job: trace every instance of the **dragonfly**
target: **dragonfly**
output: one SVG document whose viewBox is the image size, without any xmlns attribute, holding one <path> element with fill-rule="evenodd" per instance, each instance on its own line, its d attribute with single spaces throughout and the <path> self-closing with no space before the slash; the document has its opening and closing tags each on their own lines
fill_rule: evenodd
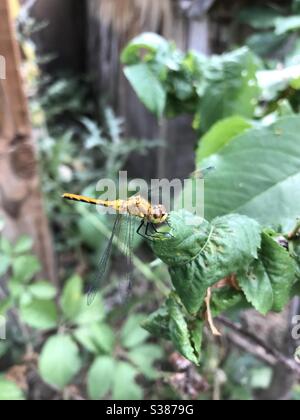
<svg viewBox="0 0 300 420">
<path fill-rule="evenodd" d="M 126 236 L 124 244 L 126 248 L 124 252 L 127 258 L 130 267 L 132 237 L 132 230 L 130 220 L 133 218 L 139 219 L 140 223 L 136 233 L 144 238 L 148 240 L 152 240 L 164 237 L 169 237 L 172 235 L 167 232 L 161 232 L 157 229 L 165 223 L 169 225 L 168 219 L 169 214 L 164 205 L 160 204 L 152 204 L 140 195 L 134 195 L 126 200 L 120 199 L 111 201 L 92 198 L 81 195 L 68 193 L 64 193 L 62 197 L 67 200 L 98 206 L 109 208 L 114 210 L 117 216 L 114 222 L 111 235 L 108 243 L 99 263 L 98 275 L 89 287 L 88 294 L 88 303 L 91 304 L 100 288 L 106 274 L 108 262 L 111 255 L 115 237 L 118 236 L 123 221 L 125 216 L 129 217 L 129 222 L 127 219 Z M 214 170 L 214 167 L 208 167 L 208 168 L 196 170 L 191 176 L 193 178 L 204 178 L 210 171 Z"/>
<path fill-rule="evenodd" d="M 167 234 L 158 231 L 158 227 L 163 224 L 168 222 L 168 213 L 165 207 L 161 204 L 153 205 L 147 200 L 140 195 L 135 195 L 125 200 L 120 199 L 111 201 L 92 198 L 80 195 L 65 193 L 62 197 L 67 200 L 113 209 L 117 215 L 114 222 L 111 235 L 108 243 L 99 263 L 98 275 L 89 287 L 88 294 L 88 305 L 92 303 L 97 293 L 100 289 L 106 274 L 108 262 L 111 255 L 115 237 L 118 236 L 124 216 L 140 219 L 140 223 L 136 233 L 144 238 L 148 240 L 153 240 L 154 235 L 163 236 Z M 125 245 L 126 249 L 125 253 L 127 257 L 129 266 L 130 264 L 131 253 L 132 233 L 131 224 L 127 222 Z"/>
</svg>

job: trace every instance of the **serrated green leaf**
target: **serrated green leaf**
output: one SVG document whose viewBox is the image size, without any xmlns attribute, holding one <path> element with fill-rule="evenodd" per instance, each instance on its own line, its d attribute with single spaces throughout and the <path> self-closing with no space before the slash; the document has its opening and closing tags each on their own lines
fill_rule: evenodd
<svg viewBox="0 0 300 420">
<path fill-rule="evenodd" d="M 159 359 L 163 358 L 163 353 L 162 349 L 158 346 L 153 344 L 145 344 L 139 346 L 132 350 L 128 352 L 128 357 L 136 368 L 138 368 L 140 372 L 150 379 L 155 379 L 159 376 L 156 370 L 153 366 L 154 362 Z"/>
<path fill-rule="evenodd" d="M 263 232 L 262 237 L 261 259 L 270 279 L 273 291 L 273 303 L 272 310 L 278 312 L 282 311 L 290 299 L 292 287 L 295 282 L 295 278 L 296 266 L 288 251 L 279 244 L 271 237 L 267 234 Z"/>
<path fill-rule="evenodd" d="M 256 310 L 265 315 L 271 310 L 273 303 L 273 291 L 271 282 L 269 277 L 261 261 L 257 260 L 253 264 L 249 272 L 239 275 L 238 278 L 239 283 L 249 303 L 250 303 L 254 306 Z"/>
<path fill-rule="evenodd" d="M 141 325 L 145 318 L 143 315 L 131 315 L 127 320 L 124 325 L 122 329 L 121 336 L 122 345 L 127 348 L 133 348 L 144 342 L 149 336 L 148 332 L 143 329 Z"/>
<path fill-rule="evenodd" d="M 82 280 L 77 274 L 68 280 L 65 285 L 62 293 L 61 302 L 61 306 L 64 314 L 69 320 L 73 321 L 80 312 L 82 307 L 83 293 L 83 285 Z"/>
<path fill-rule="evenodd" d="M 102 356 L 98 357 L 92 365 L 88 373 L 87 379 L 88 393 L 92 400 L 99 400 L 105 397 L 109 392 L 111 390 L 116 372 L 116 361 L 112 358 L 108 356 Z"/>
<path fill-rule="evenodd" d="M 130 82 L 138 97 L 149 110 L 159 117 L 161 117 L 164 111 L 166 104 L 166 92 L 162 84 L 147 64 L 143 63 L 125 67 L 124 72 L 126 77 Z"/>
<path fill-rule="evenodd" d="M 234 138 L 238 135 L 244 132 L 252 126 L 246 119 L 240 116 L 232 116 L 217 122 L 210 129 L 200 140 L 196 155 L 196 159 L 199 164 L 204 158 L 205 158 L 217 152 L 225 146 Z"/>
<path fill-rule="evenodd" d="M 78 348 L 70 336 L 58 335 L 49 338 L 43 348 L 40 356 L 39 365 L 39 371 L 43 380 L 59 390 L 63 390 L 65 386 L 69 384 L 73 378 L 79 371 L 81 367 L 81 363 Z"/>
<path fill-rule="evenodd" d="M 39 261 L 36 256 L 30 255 L 23 255 L 21 256 L 15 257 L 13 261 L 12 262 L 12 266 L 14 278 L 19 281 L 25 283 L 33 279 L 33 278 L 41 269 L 41 265 Z"/>
<path fill-rule="evenodd" d="M 194 352 L 199 362 L 201 361 L 201 351 L 202 347 L 203 339 L 204 321 L 200 320 L 201 319 L 197 319 L 192 321 L 189 326 L 190 335 L 191 339 L 191 342 L 193 346 Z"/>
<path fill-rule="evenodd" d="M 145 329 L 151 334 L 157 337 L 167 339 L 165 340 L 170 340 L 169 323 L 170 319 L 169 314 L 166 307 L 164 306 L 163 306 L 153 313 L 145 320 L 141 323 L 141 326 Z"/>
<path fill-rule="evenodd" d="M 223 214 L 235 213 L 244 214 L 259 221 L 264 226 L 281 225 L 284 231 L 288 231 L 293 228 L 295 221 L 300 213 L 300 195 L 295 193 L 298 189 L 300 177 L 300 151 L 299 142 L 300 120 L 299 116 L 289 116 L 280 119 L 270 127 L 251 129 L 236 138 L 225 148 L 200 163 L 202 167 L 214 166 L 216 168 L 205 181 L 205 215 L 208 220 Z"/>
<path fill-rule="evenodd" d="M 179 304 L 173 293 L 167 301 L 167 305 L 170 316 L 170 321 L 169 326 L 171 339 L 175 347 L 182 355 L 193 363 L 199 366 L 199 359 L 195 352 L 191 338 L 189 329 L 183 313 L 183 308 Z"/>
<path fill-rule="evenodd" d="M 0 376 L 0 401 L 9 401 L 26 400 L 22 391 L 15 383 L 8 380 L 3 376 Z"/>
<path fill-rule="evenodd" d="M 22 321 L 33 328 L 41 330 L 45 330 L 53 328 L 57 326 L 58 320 L 58 315 L 55 303 L 52 301 L 48 301 L 42 300 L 34 299 L 27 304 L 21 305 L 20 310 L 20 314 Z"/>
<path fill-rule="evenodd" d="M 129 364 L 125 362 L 118 362 L 115 369 L 115 373 L 112 394 L 112 400 L 142 400 L 143 396 L 143 392 L 141 388 L 135 381 L 135 377 L 137 376 L 138 372 L 134 367 Z"/>
<path fill-rule="evenodd" d="M 203 304 L 208 288 L 222 279 L 249 265 L 257 255 L 261 239 L 259 226 L 255 221 L 241 215 L 230 215 L 215 219 L 211 225 L 198 223 L 197 218 L 188 212 L 171 212 L 170 221 L 172 228 L 170 238 L 154 242 L 155 253 L 168 265 L 173 284 L 184 305 L 191 314 L 197 313 Z M 193 227 L 193 219 L 195 222 Z"/>
<path fill-rule="evenodd" d="M 36 298 L 42 300 L 49 300 L 53 299 L 56 295 L 57 291 L 55 287 L 50 283 L 46 281 L 40 281 L 28 286 L 28 291 Z"/>
<path fill-rule="evenodd" d="M 254 262 L 251 268 L 246 274 L 242 274 L 238 276 L 239 283 L 248 301 L 260 312 L 265 315 L 271 310 L 281 312 L 291 298 L 292 288 L 295 282 L 296 265 L 290 256 L 288 252 L 271 237 L 267 233 L 263 232 L 262 237 L 262 245 L 260 253 L 260 259 Z"/>
</svg>

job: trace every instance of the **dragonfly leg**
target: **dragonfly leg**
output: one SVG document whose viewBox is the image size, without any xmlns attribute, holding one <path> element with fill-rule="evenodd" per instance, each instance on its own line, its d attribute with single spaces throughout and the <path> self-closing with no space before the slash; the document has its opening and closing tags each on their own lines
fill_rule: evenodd
<svg viewBox="0 0 300 420">
<path fill-rule="evenodd" d="M 153 225 L 149 223 L 147 223 L 146 230 L 145 229 L 145 234 L 148 238 L 152 238 L 153 235 L 150 233 L 149 232 L 149 228 L 152 227 L 153 227 Z"/>
<path fill-rule="evenodd" d="M 143 220 L 140 225 L 139 228 L 138 228 L 136 233 L 143 238 L 148 240 L 149 238 L 149 236 L 147 234 L 148 223 L 147 225 L 145 234 L 143 233 L 141 233 L 141 231 L 145 224 L 145 221 Z"/>
</svg>

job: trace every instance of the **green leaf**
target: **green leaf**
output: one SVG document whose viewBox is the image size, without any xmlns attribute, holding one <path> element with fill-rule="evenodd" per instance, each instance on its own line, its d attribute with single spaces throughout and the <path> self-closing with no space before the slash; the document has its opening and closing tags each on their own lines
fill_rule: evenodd
<svg viewBox="0 0 300 420">
<path fill-rule="evenodd" d="M 265 29 L 274 28 L 276 20 L 280 15 L 276 10 L 269 7 L 251 7 L 247 7 L 242 9 L 238 16 L 238 18 L 242 23 L 247 24 L 251 26 L 255 29 Z"/>
<path fill-rule="evenodd" d="M 115 334 L 114 332 L 109 325 L 103 323 L 101 324 L 96 324 L 91 327 L 91 329 L 90 333 L 92 338 L 94 342 L 97 347 L 98 351 L 110 354 L 113 350 L 115 342 Z"/>
<path fill-rule="evenodd" d="M 102 356 L 98 357 L 92 365 L 88 373 L 87 380 L 88 393 L 89 397 L 93 400 L 99 400 L 104 398 L 109 392 L 113 384 L 114 378 L 116 374 L 116 364 L 115 360 L 108 356 Z"/>
<path fill-rule="evenodd" d="M 8 270 L 10 266 L 11 262 L 11 258 L 9 256 L 5 255 L 1 255 L 0 262 L 0 277 L 4 275 Z"/>
<path fill-rule="evenodd" d="M 18 281 L 17 281 L 13 278 L 11 279 L 10 279 L 8 283 L 8 287 L 9 293 L 11 298 L 18 299 L 20 298 L 23 293 L 25 293 L 26 289 L 25 286 Z"/>
<path fill-rule="evenodd" d="M 204 321 L 200 319 L 196 319 L 191 322 L 189 326 L 190 338 L 194 351 L 198 361 L 200 362 L 201 360 L 201 353 L 203 340 L 204 322 Z"/>
<path fill-rule="evenodd" d="M 8 380 L 3 377 L 5 376 L 0 376 L 0 401 L 9 401 L 26 400 L 22 391 L 15 383 Z"/>
<path fill-rule="evenodd" d="M 47 383 L 59 390 L 63 390 L 72 380 L 79 371 L 81 367 L 81 363 L 78 349 L 71 337 L 64 335 L 57 335 L 49 338 L 42 350 L 39 362 L 39 371 L 43 380 Z"/>
<path fill-rule="evenodd" d="M 14 248 L 14 253 L 19 254 L 27 252 L 31 250 L 33 246 L 33 239 L 27 236 L 23 236 L 20 238 L 19 239 Z"/>
<path fill-rule="evenodd" d="M 299 31 L 300 29 L 300 16 L 298 15 L 294 15 L 296 16 L 283 17 L 276 19 L 275 26 L 275 33 L 278 35 L 285 34 L 291 31 Z"/>
<path fill-rule="evenodd" d="M 142 58 L 141 51 L 151 53 L 153 55 L 159 50 L 164 50 L 168 49 L 169 45 L 167 41 L 162 37 L 155 33 L 151 33 L 147 32 L 136 37 L 126 46 L 121 55 L 121 59 L 122 63 L 127 65 L 131 64 L 135 64 Z"/>
<path fill-rule="evenodd" d="M 54 302 L 52 301 L 34 299 L 27 304 L 22 304 L 20 310 L 20 314 L 22 321 L 33 328 L 40 330 L 44 330 L 51 329 L 57 326 L 58 320 L 58 316 L 56 306 Z"/>
<path fill-rule="evenodd" d="M 122 345 L 127 348 L 133 348 L 144 342 L 149 336 L 148 332 L 143 329 L 141 325 L 145 318 L 143 315 L 131 315 L 127 320 L 124 325 L 122 329 L 121 336 Z"/>
<path fill-rule="evenodd" d="M 118 362 L 115 371 L 114 381 L 113 385 L 112 400 L 142 400 L 143 396 L 143 392 L 140 386 L 135 382 L 135 378 L 138 373 L 136 369 L 129 364 L 125 362 Z"/>
<path fill-rule="evenodd" d="M 97 354 L 99 353 L 99 348 L 98 350 L 97 346 L 94 341 L 93 337 L 91 333 L 91 326 L 84 326 L 79 328 L 74 331 L 74 336 L 80 345 L 81 344 L 83 348 L 92 353 Z"/>
<path fill-rule="evenodd" d="M 278 35 L 273 31 L 269 31 L 271 32 L 267 32 L 255 33 L 246 39 L 246 45 L 256 54 L 260 56 L 266 56 L 269 54 L 273 53 L 274 50 L 281 48 L 286 40 L 286 35 Z"/>
<path fill-rule="evenodd" d="M 162 84 L 147 64 L 143 63 L 126 67 L 124 70 L 125 75 L 131 84 L 136 93 L 139 98 L 147 108 L 157 116 L 160 117 L 162 116 L 166 105 L 166 92 Z"/>
<path fill-rule="evenodd" d="M 300 214 L 300 195 L 296 193 L 300 179 L 300 149 L 299 144 L 300 118 L 296 116 L 282 117 L 274 124 L 269 127 L 263 127 L 249 130 L 235 139 L 217 153 L 201 162 L 202 167 L 214 166 L 216 168 L 205 181 L 205 215 L 208 220 L 223 214 L 235 213 L 244 214 L 259 221 L 263 226 L 281 225 L 284 231 L 288 231 L 293 228 L 294 222 Z"/>
<path fill-rule="evenodd" d="M 81 302 L 81 306 L 80 310 L 78 314 L 74 319 L 74 322 L 79 325 L 88 325 L 95 322 L 103 320 L 105 316 L 104 305 L 101 297 L 98 293 L 92 304 L 88 305 L 86 297 L 82 297 Z"/>
<path fill-rule="evenodd" d="M 215 289 L 212 291 L 211 306 L 211 311 L 214 317 L 240 305 L 246 302 L 243 293 L 236 290 L 229 286 L 223 286 L 225 287 Z"/>
<path fill-rule="evenodd" d="M 38 282 L 33 284 L 29 286 L 28 287 L 28 291 L 36 298 L 42 300 L 49 300 L 53 299 L 56 295 L 57 291 L 55 287 L 50 283 L 46 281 L 40 281 Z"/>
<path fill-rule="evenodd" d="M 0 302 L 0 315 L 3 316 L 5 315 L 8 310 L 12 307 L 13 303 L 11 297 L 11 295 L 9 298 L 3 299 Z"/>
<path fill-rule="evenodd" d="M 94 323 L 94 324 L 87 326 L 82 327 L 77 329 L 74 334 L 75 337 L 84 348 L 93 353 L 98 354 L 104 353 L 111 354 L 113 351 L 115 343 L 115 334 L 108 324 L 101 323 L 103 324 Z"/>
<path fill-rule="evenodd" d="M 233 116 L 222 120 L 213 125 L 211 128 L 200 140 L 196 156 L 196 159 L 198 163 L 203 159 L 217 152 L 225 146 L 234 138 L 238 135 L 244 132 L 251 127 L 251 123 L 244 118 L 239 116 Z"/>
<path fill-rule="evenodd" d="M 79 314 L 82 307 L 83 293 L 83 287 L 82 280 L 77 274 L 69 279 L 64 287 L 62 294 L 61 301 L 61 305 L 64 315 L 71 321 L 75 319 Z"/>
<path fill-rule="evenodd" d="M 15 257 L 12 263 L 12 267 L 14 276 L 15 279 L 21 282 L 25 283 L 33 279 L 33 278 L 36 274 L 40 272 L 41 268 L 40 262 L 38 261 L 37 257 L 36 257 L 32 255 L 24 255 L 16 257 Z"/>
<path fill-rule="evenodd" d="M 239 275 L 238 280 L 247 299 L 257 310 L 263 314 L 267 313 L 271 310 L 278 312 L 282 311 L 289 301 L 292 294 L 292 289 L 295 282 L 296 265 L 287 251 L 270 236 L 263 231 L 262 238 L 262 244 L 260 254 L 260 260 L 256 261 L 246 275 Z"/>
<path fill-rule="evenodd" d="M 170 319 L 169 314 L 166 307 L 164 306 L 163 306 L 153 313 L 145 320 L 141 323 L 141 326 L 145 329 L 151 334 L 157 337 L 167 339 L 165 340 L 170 340 L 169 323 Z"/>
<path fill-rule="evenodd" d="M 257 60 L 253 54 L 248 48 L 245 47 L 220 56 L 214 56 L 207 67 L 205 73 L 207 81 L 207 85 L 200 103 L 201 127 L 204 132 L 208 130 L 215 122 L 223 118 L 234 115 L 238 115 L 252 119 L 260 91 L 257 84 L 256 75 L 258 68 Z"/>
<path fill-rule="evenodd" d="M 253 220 L 241 215 L 230 215 L 215 219 L 210 226 L 206 221 L 199 224 L 198 218 L 182 210 L 181 212 L 171 212 L 169 221 L 172 227 L 170 239 L 155 241 L 154 248 L 155 254 L 168 265 L 173 284 L 187 310 L 192 314 L 197 313 L 203 304 L 208 288 L 222 279 L 248 266 L 256 258 L 261 239 L 259 225 Z"/>
<path fill-rule="evenodd" d="M 162 359 L 163 355 L 163 351 L 159 346 L 152 344 L 145 344 L 139 346 L 132 350 L 128 353 L 128 357 L 136 368 L 149 379 L 153 380 L 157 378 L 158 374 L 156 370 L 153 365 L 156 360 Z"/>
<path fill-rule="evenodd" d="M 263 264 L 257 260 L 253 264 L 249 272 L 239 275 L 238 278 L 239 283 L 249 303 L 250 303 L 254 306 L 256 310 L 265 315 L 271 310 L 273 303 L 273 294 L 272 285 L 267 273 L 264 268 Z"/>
<path fill-rule="evenodd" d="M 0 250 L 5 254 L 9 256 L 10 255 L 13 253 L 13 248 L 9 241 L 4 237 L 1 237 L 0 240 Z"/>
<path fill-rule="evenodd" d="M 167 306 L 169 311 L 170 317 L 170 321 L 169 326 L 171 339 L 175 347 L 182 355 L 193 363 L 199 365 L 199 360 L 198 356 L 195 352 L 186 320 L 183 313 L 183 308 L 179 304 L 174 294 L 171 294 L 167 302 Z"/>
<path fill-rule="evenodd" d="M 292 287 L 295 282 L 296 265 L 286 249 L 279 244 L 271 237 L 267 233 L 263 233 L 262 238 L 261 259 L 266 271 L 267 272 L 271 282 L 273 290 L 273 303 L 272 310 L 278 312 L 282 311 L 290 299 Z"/>
</svg>

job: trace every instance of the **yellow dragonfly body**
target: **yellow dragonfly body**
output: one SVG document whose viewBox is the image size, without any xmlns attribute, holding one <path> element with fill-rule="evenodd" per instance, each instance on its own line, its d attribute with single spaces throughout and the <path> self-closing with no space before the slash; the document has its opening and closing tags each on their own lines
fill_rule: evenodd
<svg viewBox="0 0 300 420">
<path fill-rule="evenodd" d="M 135 195 L 127 200 L 119 200 L 109 201 L 91 198 L 79 195 L 65 193 L 63 196 L 64 199 L 90 204 L 111 208 L 115 210 L 117 214 L 125 214 L 137 217 L 141 219 L 145 222 L 156 225 L 164 223 L 168 217 L 168 213 L 163 205 L 152 205 L 145 199 L 139 195 Z"/>
<path fill-rule="evenodd" d="M 167 221 L 168 214 L 164 206 L 160 205 L 152 205 L 145 199 L 138 195 L 130 197 L 128 200 L 117 200 L 111 201 L 91 198 L 84 196 L 66 193 L 61 197 L 68 200 L 99 206 L 101 206 L 114 209 L 117 215 L 112 231 L 111 237 L 99 263 L 99 271 L 98 275 L 89 287 L 88 298 L 88 304 L 92 303 L 96 294 L 100 288 L 106 272 L 108 260 L 111 254 L 114 237 L 119 230 L 123 215 L 141 219 L 141 223 L 137 231 L 138 234 L 147 239 L 153 239 L 153 234 L 148 233 L 151 227 L 157 236 L 162 234 L 154 227 Z M 130 225 L 129 221 L 127 233 L 128 234 L 126 239 L 128 243 L 125 243 L 127 256 L 130 264 L 131 254 L 131 242 L 132 238 Z M 146 223 L 146 229 L 144 234 L 141 233 L 141 230 Z"/>
</svg>

